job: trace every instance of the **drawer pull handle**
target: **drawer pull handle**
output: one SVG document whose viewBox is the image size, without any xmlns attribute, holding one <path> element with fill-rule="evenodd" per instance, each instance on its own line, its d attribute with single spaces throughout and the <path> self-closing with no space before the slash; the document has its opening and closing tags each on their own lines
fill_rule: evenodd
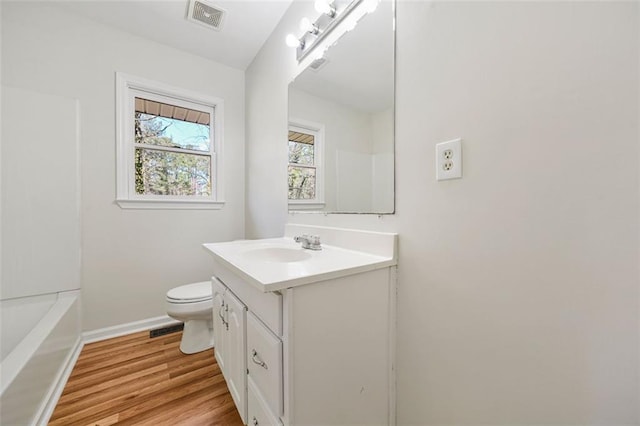
<svg viewBox="0 0 640 426">
<path fill-rule="evenodd" d="M 264 369 L 268 369 L 268 367 L 266 363 L 262 360 L 260 359 L 256 350 L 254 348 L 252 351 L 252 361 L 256 364 L 264 368 Z"/>
<path fill-rule="evenodd" d="M 252 420 L 252 425 L 254 426 L 258 426 L 259 424 L 259 423 L 255 416 L 254 416 Z"/>
</svg>

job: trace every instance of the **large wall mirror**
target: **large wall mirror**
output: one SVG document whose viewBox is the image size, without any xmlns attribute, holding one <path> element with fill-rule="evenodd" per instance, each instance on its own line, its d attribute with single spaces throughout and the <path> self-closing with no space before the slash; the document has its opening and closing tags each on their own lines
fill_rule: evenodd
<svg viewBox="0 0 640 426">
<path fill-rule="evenodd" d="M 373 11 L 361 17 L 354 28 L 341 36 L 336 43 L 325 50 L 322 58 L 318 56 L 289 84 L 289 211 L 319 211 L 325 213 L 363 213 L 388 214 L 394 212 L 394 68 L 395 61 L 394 10 L 392 1 L 382 0 Z"/>
</svg>

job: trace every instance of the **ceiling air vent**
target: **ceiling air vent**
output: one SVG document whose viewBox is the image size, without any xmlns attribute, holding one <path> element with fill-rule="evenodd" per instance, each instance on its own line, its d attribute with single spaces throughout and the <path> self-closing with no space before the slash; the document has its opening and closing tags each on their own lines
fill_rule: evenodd
<svg viewBox="0 0 640 426">
<path fill-rule="evenodd" d="M 189 9 L 187 19 L 188 20 L 218 31 L 222 29 L 226 12 L 225 10 L 211 3 L 201 0 L 190 0 L 189 5 Z"/>
</svg>

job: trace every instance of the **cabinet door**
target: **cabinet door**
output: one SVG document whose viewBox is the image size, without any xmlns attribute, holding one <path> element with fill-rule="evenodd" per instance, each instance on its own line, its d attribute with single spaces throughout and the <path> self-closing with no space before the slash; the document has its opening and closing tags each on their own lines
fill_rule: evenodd
<svg viewBox="0 0 640 426">
<path fill-rule="evenodd" d="M 225 351 L 226 359 L 224 359 L 226 372 L 225 377 L 229 389 L 243 422 L 246 424 L 247 400 L 247 375 L 246 352 L 246 307 L 231 292 L 227 292 L 224 299 L 225 303 L 226 320 L 228 325 L 228 330 L 226 330 Z"/>
<path fill-rule="evenodd" d="M 213 315 L 214 354 L 217 362 L 224 375 L 226 367 L 225 363 L 226 359 L 225 354 L 225 343 L 226 327 L 224 296 L 226 289 L 222 283 L 213 278 L 212 283 Z"/>
</svg>

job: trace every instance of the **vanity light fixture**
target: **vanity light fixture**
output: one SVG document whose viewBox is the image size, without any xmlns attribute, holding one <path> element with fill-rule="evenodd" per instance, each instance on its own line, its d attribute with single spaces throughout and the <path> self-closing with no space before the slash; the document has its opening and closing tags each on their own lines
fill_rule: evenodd
<svg viewBox="0 0 640 426">
<path fill-rule="evenodd" d="M 306 17 L 301 20 L 300 25 L 300 29 L 304 33 L 299 37 L 293 34 L 289 34 L 286 38 L 286 43 L 289 47 L 296 48 L 296 57 L 299 62 L 303 60 L 337 25 L 344 21 L 344 32 L 352 30 L 356 25 L 360 17 L 364 14 L 373 12 L 377 7 L 380 0 L 315 0 L 314 5 L 316 11 L 321 14 L 313 21 Z M 351 12 L 355 10 L 361 4 L 360 12 L 352 14 L 355 16 L 350 16 Z M 317 56 L 322 58 L 322 52 Z"/>
<path fill-rule="evenodd" d="M 286 37 L 285 41 L 287 45 L 287 46 L 295 48 L 302 47 L 302 49 L 304 45 L 303 42 L 294 35 L 289 33 Z"/>
<path fill-rule="evenodd" d="M 333 18 L 335 17 L 336 13 L 336 9 L 333 5 L 334 0 L 315 0 L 314 6 L 315 10 L 319 13 L 325 14 Z"/>
<path fill-rule="evenodd" d="M 300 29 L 305 32 L 312 33 L 310 34 L 316 35 L 319 33 L 319 29 L 317 25 L 316 24 L 311 22 L 312 21 L 308 18 L 304 17 L 300 22 Z"/>
</svg>

